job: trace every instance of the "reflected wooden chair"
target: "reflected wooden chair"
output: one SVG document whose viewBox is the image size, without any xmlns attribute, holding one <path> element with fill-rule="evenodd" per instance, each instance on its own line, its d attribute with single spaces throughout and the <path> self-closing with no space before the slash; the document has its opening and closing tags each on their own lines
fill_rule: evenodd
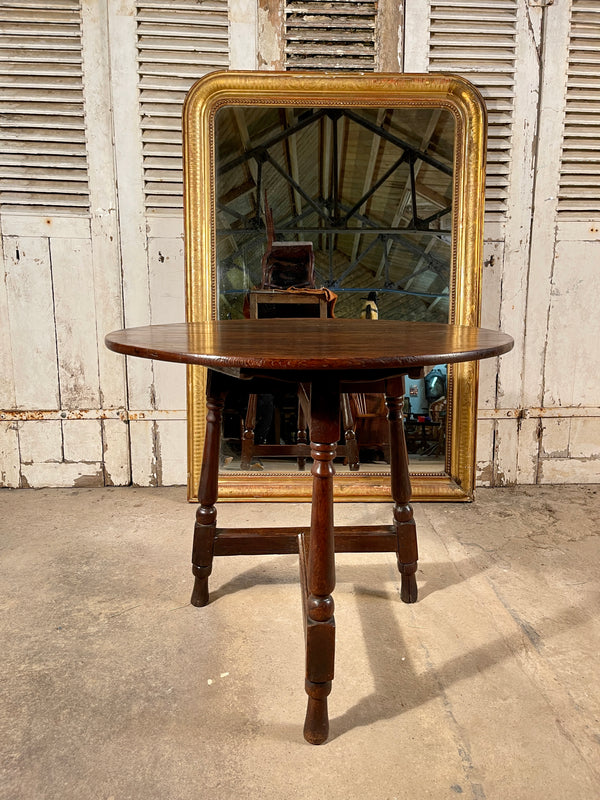
<svg viewBox="0 0 600 800">
<path fill-rule="evenodd" d="M 247 412 L 245 417 L 242 443 L 241 470 L 251 470 L 255 459 L 266 458 L 296 458 L 299 471 L 305 470 L 306 458 L 310 456 L 310 450 L 308 426 L 310 402 L 306 386 L 298 384 L 298 403 L 296 443 L 284 444 L 278 443 L 272 444 L 258 443 L 254 440 L 257 417 L 258 397 L 255 393 L 249 395 Z M 287 289 L 262 289 L 249 292 L 249 315 L 251 319 L 268 318 L 326 318 L 332 315 L 331 293 L 324 289 L 308 288 L 302 291 L 291 287 Z M 342 422 L 344 437 L 344 444 L 338 446 L 337 454 L 342 457 L 352 471 L 357 471 L 360 467 L 358 447 L 349 395 L 343 394 L 340 401 Z"/>
<path fill-rule="evenodd" d="M 351 412 L 354 421 L 356 438 L 360 449 L 373 451 L 379 453 L 385 462 L 390 463 L 390 456 L 389 428 L 384 395 L 370 392 L 357 392 L 350 395 Z"/>
<path fill-rule="evenodd" d="M 284 241 L 274 241 L 275 235 L 273 214 L 267 199 L 267 192 L 265 191 L 264 199 L 267 236 L 267 246 L 262 259 L 262 273 L 261 290 L 284 290 L 293 287 L 297 289 L 309 288 L 315 289 L 314 258 L 313 245 L 311 241 L 290 242 Z"/>
</svg>

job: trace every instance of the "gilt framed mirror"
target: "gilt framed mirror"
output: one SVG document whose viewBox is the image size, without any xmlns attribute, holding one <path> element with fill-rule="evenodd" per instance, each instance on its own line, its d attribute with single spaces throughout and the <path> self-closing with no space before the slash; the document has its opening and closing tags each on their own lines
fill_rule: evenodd
<svg viewBox="0 0 600 800">
<path fill-rule="evenodd" d="M 475 325 L 479 324 L 486 133 L 486 112 L 479 92 L 464 78 L 432 74 L 214 72 L 195 83 L 183 106 L 187 320 L 268 315 L 363 317 L 366 338 L 377 317 Z M 404 410 L 414 500 L 469 500 L 473 492 L 477 393 L 477 363 L 437 369 L 407 382 Z M 222 499 L 309 500 L 311 493 L 310 471 L 285 449 L 298 441 L 298 403 L 294 388 L 276 395 L 229 397 L 224 412 L 219 494 Z M 386 500 L 389 492 L 385 411 L 377 394 L 348 397 L 348 424 L 359 448 L 357 458 L 336 461 L 335 497 L 339 500 Z M 188 367 L 188 495 L 195 500 L 200 471 L 205 425 L 205 370 Z M 269 446 L 242 449 L 249 435 L 253 442 Z"/>
</svg>

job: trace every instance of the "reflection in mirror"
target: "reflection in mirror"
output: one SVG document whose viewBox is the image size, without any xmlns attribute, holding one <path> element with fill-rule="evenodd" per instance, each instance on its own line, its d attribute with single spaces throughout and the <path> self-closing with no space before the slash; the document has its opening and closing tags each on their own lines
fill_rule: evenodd
<svg viewBox="0 0 600 800">
<path fill-rule="evenodd" d="M 304 108 L 261 106 L 226 106 L 218 110 L 215 121 L 216 163 L 216 223 L 218 311 L 220 318 L 329 316 L 365 318 L 365 336 L 371 318 L 449 322 L 455 120 L 449 110 L 439 108 Z M 229 471 L 303 472 L 307 457 L 306 398 L 293 387 L 276 395 L 231 396 L 225 409 L 222 466 Z M 446 469 L 448 443 L 446 405 L 448 378 L 445 368 L 437 368 L 419 379 L 407 380 L 404 405 L 407 442 L 412 472 L 441 473 Z M 342 397 L 342 437 L 336 471 L 384 472 L 389 469 L 389 444 L 383 395 L 353 394 Z"/>
</svg>

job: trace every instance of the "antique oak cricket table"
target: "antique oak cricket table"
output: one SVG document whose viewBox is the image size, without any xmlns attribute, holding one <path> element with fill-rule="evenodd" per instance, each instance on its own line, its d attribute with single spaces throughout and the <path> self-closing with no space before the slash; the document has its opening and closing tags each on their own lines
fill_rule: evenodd
<svg viewBox="0 0 600 800">
<path fill-rule="evenodd" d="M 513 347 L 513 339 L 502 333 L 472 327 L 383 320 L 369 321 L 345 319 L 257 319 L 158 325 L 114 331 L 105 338 L 109 349 L 128 355 L 208 367 L 206 432 L 192 554 L 192 569 L 195 581 L 191 602 L 198 607 L 209 603 L 208 582 L 214 555 L 266 554 L 299 552 L 305 626 L 307 711 L 303 735 L 312 744 L 324 743 L 329 731 L 327 704 L 334 672 L 334 618 L 335 552 L 396 552 L 401 579 L 401 599 L 408 603 L 416 601 L 417 540 L 410 499 L 410 483 L 402 414 L 405 375 L 418 376 L 425 366 L 481 359 L 505 353 Z M 274 380 L 310 386 L 310 448 L 313 481 L 310 529 L 285 528 L 230 529 L 216 528 L 221 425 L 221 414 L 227 393 L 244 383 L 250 392 L 272 391 Z M 379 391 L 385 392 L 390 430 L 391 495 L 393 500 L 392 525 L 333 527 L 333 464 L 340 435 L 340 392 Z"/>
</svg>

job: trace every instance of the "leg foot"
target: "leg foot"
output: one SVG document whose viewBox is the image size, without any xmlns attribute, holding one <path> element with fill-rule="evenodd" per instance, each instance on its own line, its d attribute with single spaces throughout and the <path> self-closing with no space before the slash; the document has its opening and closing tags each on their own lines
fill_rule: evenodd
<svg viewBox="0 0 600 800">
<path fill-rule="evenodd" d="M 196 607 L 201 607 L 205 606 L 209 603 L 208 572 L 205 574 L 198 574 L 201 572 L 205 572 L 205 568 L 192 567 L 192 571 L 195 576 L 195 581 L 190 603 Z"/>
<path fill-rule="evenodd" d="M 418 590 L 415 572 L 417 564 L 407 565 L 399 563 L 398 566 L 401 573 L 401 600 L 406 603 L 415 603 L 418 599 Z M 406 569 L 411 569 L 411 568 L 415 571 L 408 573 Z"/>
<path fill-rule="evenodd" d="M 327 740 L 329 733 L 329 726 L 327 698 L 331 691 L 332 682 L 330 681 L 320 684 L 306 680 L 306 691 L 308 695 L 308 702 L 304 728 L 304 739 L 311 744 L 318 745 L 323 743 Z"/>
</svg>

